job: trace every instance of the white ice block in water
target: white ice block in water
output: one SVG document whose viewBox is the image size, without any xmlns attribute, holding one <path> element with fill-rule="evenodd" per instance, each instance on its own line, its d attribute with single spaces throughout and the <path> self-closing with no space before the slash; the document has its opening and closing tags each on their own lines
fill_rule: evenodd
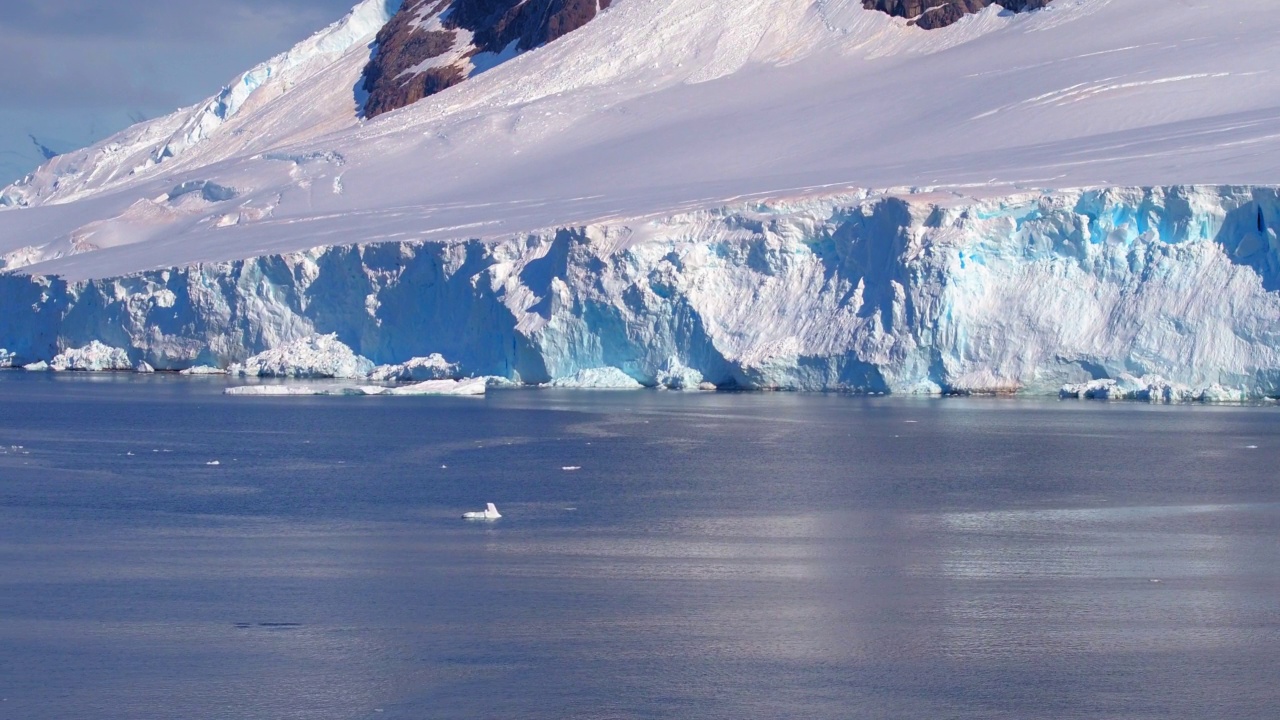
<svg viewBox="0 0 1280 720">
<path fill-rule="evenodd" d="M 486 381 L 483 377 L 463 380 L 436 380 L 395 387 L 377 385 L 337 384 L 321 384 L 245 385 L 225 389 L 223 394 L 243 396 L 306 396 L 329 395 L 385 395 L 389 396 L 434 395 L 464 396 L 473 397 L 486 395 Z"/>
<path fill-rule="evenodd" d="M 495 520 L 502 517 L 498 511 L 494 503 L 488 503 L 484 511 L 470 511 L 463 514 L 463 519 L 476 520 Z"/>
</svg>

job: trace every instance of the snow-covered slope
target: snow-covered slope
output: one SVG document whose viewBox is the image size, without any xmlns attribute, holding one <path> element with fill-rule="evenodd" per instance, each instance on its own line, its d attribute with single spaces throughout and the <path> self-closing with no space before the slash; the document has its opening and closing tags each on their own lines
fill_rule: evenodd
<svg viewBox="0 0 1280 720">
<path fill-rule="evenodd" d="M 257 122 L 240 136 L 225 132 L 203 144 L 220 163 L 164 168 L 40 213 L 0 212 L 0 254 L 22 250 L 8 264 L 47 261 L 34 271 L 99 276 L 201 260 L 226 260 L 329 243 L 412 238 L 496 237 L 543 228 L 711 207 L 741 196 L 787 195 L 852 187 L 1011 185 L 1036 188 L 1195 183 L 1263 184 L 1274 181 L 1280 114 L 1280 43 L 1280 6 L 1269 0 L 1243 0 L 1225 11 L 1219 3 L 1152 0 L 1061 0 L 1035 12 L 1015 16 L 994 6 L 941 30 L 923 31 L 850 0 L 727 0 L 619 2 L 579 31 L 405 109 L 301 144 L 261 142 L 239 154 L 240 137 L 286 126 Z M 153 201 L 182 182 L 206 180 L 238 190 L 235 200 L 167 213 L 128 209 L 140 200 Z M 108 243 L 73 241 L 76 230 L 104 220 L 119 228 Z"/>
<path fill-rule="evenodd" d="M 151 175 L 162 164 L 166 170 L 215 162 L 243 153 L 285 143 L 302 141 L 354 123 L 358 114 L 355 86 L 360 70 L 369 57 L 368 43 L 400 5 L 401 0 L 362 0 L 348 15 L 293 48 L 245 72 L 205 102 L 129 128 L 90 147 L 56 157 L 24 179 L 0 192 L 0 206 L 26 206 L 65 202 Z"/>
<path fill-rule="evenodd" d="M 223 131 L 199 145 L 215 162 L 164 163 L 127 180 L 78 188 L 73 202 L 0 212 L 0 253 L 9 267 L 62 278 L 5 277 L 0 342 L 24 363 L 97 337 L 159 367 L 231 362 L 302 336 L 332 332 L 365 357 L 387 364 L 438 352 L 467 371 L 541 382 L 612 366 L 647 384 L 671 378 L 743 385 L 907 390 L 1036 388 L 1129 372 L 1190 384 L 1221 382 L 1277 392 L 1277 269 L 1280 91 L 1280 6 L 1271 0 L 1058 0 L 1025 15 L 992 7 L 930 32 L 848 0 L 619 0 L 581 29 L 423 101 L 368 121 L 344 120 L 327 133 L 290 134 L 286 112 L 251 146 Z M 333 66 L 353 85 L 368 51 L 362 49 Z M 292 93 L 337 93 L 320 72 L 296 84 Z"/>
</svg>

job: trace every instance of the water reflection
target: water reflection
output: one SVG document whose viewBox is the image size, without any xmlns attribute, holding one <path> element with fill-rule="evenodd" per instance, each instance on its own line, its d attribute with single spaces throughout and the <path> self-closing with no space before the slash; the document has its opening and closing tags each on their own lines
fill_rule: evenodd
<svg viewBox="0 0 1280 720">
<path fill-rule="evenodd" d="M 502 393 L 480 402 L 433 399 L 386 405 L 347 401 L 227 402 L 210 383 L 94 383 L 87 394 L 66 393 L 79 385 L 1 379 L 0 447 L 25 444 L 32 456 L 0 456 L 0 687 L 12 717 L 747 718 L 797 717 L 958 718 L 1174 717 L 1273 718 L 1280 709 L 1274 647 L 1280 647 L 1280 491 L 1273 481 L 1275 412 L 1085 404 L 865 399 L 832 396 Z M 492 499 L 504 520 L 482 525 L 461 523 L 458 513 Z M 1107 463 L 1077 462 L 1084 442 Z"/>
</svg>

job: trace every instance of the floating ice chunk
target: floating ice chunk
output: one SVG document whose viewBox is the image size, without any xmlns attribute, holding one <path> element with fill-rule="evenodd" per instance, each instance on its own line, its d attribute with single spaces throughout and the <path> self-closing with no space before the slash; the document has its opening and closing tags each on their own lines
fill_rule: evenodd
<svg viewBox="0 0 1280 720">
<path fill-rule="evenodd" d="M 241 366 L 235 368 L 240 375 L 262 377 L 314 378 L 365 378 L 374 368 L 373 363 L 366 358 L 355 354 L 350 348 L 337 339 L 336 333 L 299 339 L 251 357 Z"/>
<path fill-rule="evenodd" d="M 565 466 L 560 469 L 568 472 L 577 471 L 582 469 L 581 466 Z"/>
<path fill-rule="evenodd" d="M 486 394 L 486 378 L 472 378 L 460 381 L 450 380 L 435 380 L 398 387 L 389 387 L 377 385 L 297 384 L 265 385 L 244 385 L 225 389 L 223 394 L 241 396 L 372 396 L 442 395 L 449 396 L 481 396 Z"/>
<path fill-rule="evenodd" d="M 1198 391 L 1196 399 L 1202 402 L 1211 403 L 1226 403 L 1243 402 L 1249 399 L 1248 393 L 1245 390 L 1237 388 L 1229 388 L 1216 383 Z"/>
<path fill-rule="evenodd" d="M 221 465 L 220 461 L 215 460 L 204 463 L 208 466 L 219 466 Z"/>
<path fill-rule="evenodd" d="M 132 371 L 133 366 L 125 350 L 106 345 L 94 339 L 85 347 L 68 349 L 54 357 L 48 366 L 55 371 L 87 371 L 91 372 L 110 371 Z"/>
<path fill-rule="evenodd" d="M 657 377 L 657 382 L 659 386 L 675 390 L 699 390 L 704 381 L 702 373 L 695 369 L 687 367 L 676 358 L 670 358 Z"/>
<path fill-rule="evenodd" d="M 549 383 L 550 387 L 565 388 L 604 389 L 640 389 L 644 386 L 618 368 L 611 367 L 583 369 L 568 377 L 556 378 Z"/>
<path fill-rule="evenodd" d="M 380 386 L 342 385 L 326 385 L 306 384 L 304 385 L 249 385 L 226 388 L 223 394 L 237 396 L 314 396 L 337 395 L 369 395 L 384 394 L 387 388 Z"/>
<path fill-rule="evenodd" d="M 383 394 L 392 395 L 440 395 L 463 396 L 480 396 L 486 394 L 488 383 L 486 378 L 471 378 L 462 380 L 430 380 L 406 386 L 387 388 Z"/>
<path fill-rule="evenodd" d="M 380 381 L 425 381 L 430 380 L 453 379 L 457 378 L 459 370 L 458 364 L 448 362 L 442 355 L 434 353 L 425 357 L 416 357 L 399 364 L 377 366 L 369 375 L 369 380 Z"/>
<path fill-rule="evenodd" d="M 181 370 L 180 375 L 191 376 L 216 375 L 227 375 L 228 371 L 217 367 L 200 365 Z"/>
<path fill-rule="evenodd" d="M 9 368 L 13 366 L 13 362 L 16 356 L 16 354 L 0 347 L 0 368 Z"/>
<path fill-rule="evenodd" d="M 42 372 L 51 370 L 47 362 L 42 361 L 38 361 L 23 366 L 23 370 L 34 372 Z"/>
<path fill-rule="evenodd" d="M 1244 390 L 1224 387 L 1216 383 L 1207 387 L 1194 388 L 1183 384 L 1171 382 L 1155 375 L 1138 377 L 1122 373 L 1118 378 L 1108 378 L 1064 385 L 1059 394 L 1061 398 L 1113 400 L 1135 400 L 1160 403 L 1195 402 L 1215 403 L 1220 402 L 1245 402 L 1249 397 Z"/>
<path fill-rule="evenodd" d="M 150 364 L 145 361 L 140 361 L 134 368 L 134 372 L 140 374 L 151 374 L 155 372 L 154 368 Z"/>
<path fill-rule="evenodd" d="M 478 520 L 496 520 L 502 517 L 499 513 L 494 503 L 488 503 L 484 511 L 473 511 L 465 512 L 462 516 L 463 519 Z"/>
</svg>

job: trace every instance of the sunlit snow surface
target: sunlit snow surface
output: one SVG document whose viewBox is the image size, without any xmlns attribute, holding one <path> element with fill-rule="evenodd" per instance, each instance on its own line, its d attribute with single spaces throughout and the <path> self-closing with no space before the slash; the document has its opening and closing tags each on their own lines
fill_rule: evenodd
<svg viewBox="0 0 1280 720">
<path fill-rule="evenodd" d="M 644 384 L 847 388 L 867 391 L 1042 390 L 1127 373 L 1204 389 L 1215 383 L 1256 394 L 1280 391 L 1280 267 L 1276 246 L 1280 103 L 1280 7 L 1270 0 L 1246 0 L 1230 5 L 1139 0 L 1057 0 L 1046 10 L 1017 16 L 992 8 L 941 31 L 921 32 L 853 1 L 620 2 L 583 29 L 404 110 L 361 123 L 349 96 L 368 48 L 360 41 L 316 66 L 252 117 L 253 145 L 224 123 L 176 161 L 112 183 L 39 173 L 24 190 L 34 208 L 0 212 L 0 252 L 7 266 L 91 283 L 7 277 L 0 285 L 4 307 L 22 309 L 0 320 L 0 344 L 26 364 L 97 338 L 161 369 L 230 363 L 316 333 L 332 333 L 374 363 L 397 363 L 438 352 L 465 371 L 543 383 L 606 367 Z M 322 134 L 303 128 L 305 112 L 319 100 L 346 103 Z M 174 195 L 187 182 L 234 192 Z"/>
</svg>

